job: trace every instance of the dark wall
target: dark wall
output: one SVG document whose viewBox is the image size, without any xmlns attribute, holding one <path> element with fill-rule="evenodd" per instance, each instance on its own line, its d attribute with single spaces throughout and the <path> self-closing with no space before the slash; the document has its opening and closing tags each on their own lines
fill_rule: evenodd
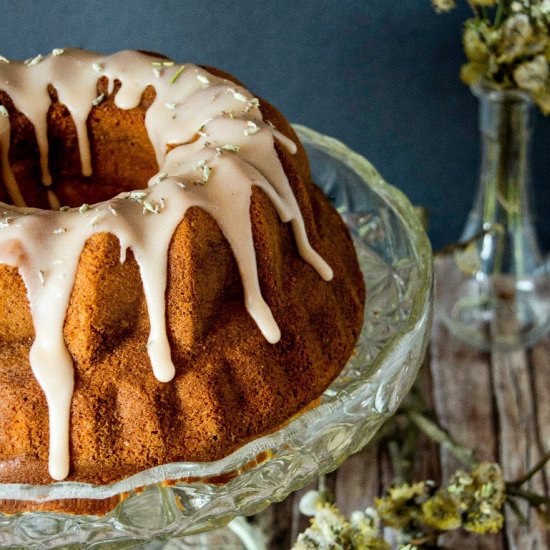
<svg viewBox="0 0 550 550">
<path fill-rule="evenodd" d="M 49 2 L 0 0 L 0 53 L 8 57 L 23 58 L 50 51 L 53 47 L 74 46 L 107 52 L 130 48 L 162 52 L 177 60 L 218 66 L 235 74 L 256 93 L 272 100 L 290 119 L 340 139 L 372 161 L 389 182 L 401 188 L 414 203 L 428 207 L 431 218 L 430 234 L 435 248 L 457 239 L 472 201 L 478 166 L 477 102 L 457 77 L 463 57 L 460 40 L 461 22 L 468 12 L 465 7 L 451 14 L 436 16 L 427 0 L 301 0 L 170 0 L 98 1 L 92 2 L 59 0 Z M 548 145 L 550 141 L 550 121 L 539 118 L 535 139 L 535 182 L 539 231 L 545 248 L 550 248 L 550 220 L 546 213 L 550 204 Z"/>
</svg>

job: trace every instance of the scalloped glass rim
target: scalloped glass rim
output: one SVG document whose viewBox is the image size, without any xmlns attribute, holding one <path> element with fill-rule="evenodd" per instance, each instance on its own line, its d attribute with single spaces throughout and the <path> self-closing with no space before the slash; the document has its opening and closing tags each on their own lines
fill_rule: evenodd
<svg viewBox="0 0 550 550">
<path fill-rule="evenodd" d="M 208 463 L 175 463 L 156 467 L 110 485 L 98 486 L 73 482 L 60 482 L 49 485 L 0 484 L 0 498 L 39 501 L 74 498 L 103 499 L 123 493 L 131 493 L 129 497 L 112 512 L 101 518 L 88 517 L 95 526 L 104 530 L 110 522 L 114 533 L 132 533 L 137 536 L 165 533 L 189 533 L 220 526 L 236 515 L 247 515 L 258 512 L 271 502 L 284 499 L 291 492 L 305 485 L 318 475 L 335 469 L 345 458 L 365 445 L 385 419 L 392 414 L 412 385 L 426 348 L 432 312 L 433 280 L 431 249 L 428 239 L 412 206 L 402 193 L 385 182 L 369 162 L 340 142 L 302 126 L 294 125 L 306 149 L 327 157 L 362 181 L 364 191 L 378 197 L 385 210 L 401 225 L 408 241 L 405 246 L 410 257 L 406 269 L 415 284 L 404 285 L 404 294 L 396 297 L 398 303 L 407 301 L 407 314 L 399 313 L 397 328 L 366 365 L 363 351 L 357 353 L 344 370 L 323 395 L 319 405 L 298 416 L 276 432 L 250 442 L 222 460 Z M 138 499 L 151 505 L 151 497 L 164 511 L 157 524 L 142 528 L 127 515 Z M 209 478 L 235 472 L 240 474 L 221 485 L 203 482 L 181 483 L 176 480 L 195 478 Z M 86 521 L 86 517 L 55 513 L 37 512 L 30 515 L 61 519 Z M 399 280 L 399 262 L 388 267 L 389 279 Z M 362 222 L 358 221 L 355 233 L 356 244 L 360 246 Z M 250 469 L 257 457 L 267 453 L 269 458 Z M 365 341 L 367 320 L 359 344 Z M 300 465 L 295 472 L 291 469 L 293 462 Z M 172 485 L 164 484 L 168 480 L 177 482 Z M 296 452 L 300 453 L 301 461 L 296 460 Z M 285 476 L 282 484 L 280 475 Z"/>
</svg>

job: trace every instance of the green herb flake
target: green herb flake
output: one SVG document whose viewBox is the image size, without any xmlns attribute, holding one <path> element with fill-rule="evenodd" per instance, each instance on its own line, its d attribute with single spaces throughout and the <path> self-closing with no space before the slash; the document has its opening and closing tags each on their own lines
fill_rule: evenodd
<svg viewBox="0 0 550 550">
<path fill-rule="evenodd" d="M 185 65 L 181 65 L 177 70 L 172 76 L 170 80 L 171 85 L 172 84 L 176 83 L 176 82 L 182 74 L 185 71 L 186 67 Z"/>
</svg>

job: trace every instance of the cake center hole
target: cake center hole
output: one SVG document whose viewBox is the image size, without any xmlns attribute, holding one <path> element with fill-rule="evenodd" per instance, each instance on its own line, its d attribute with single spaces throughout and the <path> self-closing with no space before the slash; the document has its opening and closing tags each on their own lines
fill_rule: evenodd
<svg viewBox="0 0 550 550">
<path fill-rule="evenodd" d="M 145 127 L 145 112 L 156 96 L 153 89 L 146 89 L 140 104 L 135 109 L 123 110 L 114 105 L 114 95 L 108 96 L 100 81 L 97 90 L 105 95 L 104 100 L 92 109 L 86 123 L 91 157 L 92 175 L 83 176 L 79 142 L 76 126 L 67 107 L 58 101 L 54 90 L 49 91 L 53 101 L 47 115 L 48 143 L 48 166 L 52 181 L 49 185 L 45 185 L 40 162 L 40 154 L 34 126 L 23 114 L 17 113 L 9 119 L 11 124 L 9 163 L 19 190 L 27 206 L 49 209 L 57 209 L 62 206 L 77 207 L 85 203 L 92 204 L 109 199 L 123 192 L 147 187 L 148 181 L 158 170 L 155 154 Z M 14 203 L 3 180 L 0 190 L 0 200 L 9 203 Z"/>
</svg>

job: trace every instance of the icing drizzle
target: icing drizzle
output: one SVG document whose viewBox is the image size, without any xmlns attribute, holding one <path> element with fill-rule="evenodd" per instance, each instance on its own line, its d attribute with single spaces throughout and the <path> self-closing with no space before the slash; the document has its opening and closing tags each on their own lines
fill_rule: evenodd
<svg viewBox="0 0 550 550">
<path fill-rule="evenodd" d="M 97 80 L 103 76 L 107 78 L 109 95 L 114 91 L 115 79 L 121 84 L 114 100 L 119 109 L 136 108 L 147 85 L 153 85 L 157 96 L 145 114 L 145 126 L 157 157 L 159 172 L 149 181 L 146 189 L 120 194 L 110 200 L 78 209 L 42 210 L 27 207 L 8 161 L 10 142 L 10 113 L 0 106 L 0 156 L 3 180 L 15 207 L 0 203 L 0 263 L 17 267 L 26 287 L 36 337 L 29 352 L 32 370 L 48 402 L 50 434 L 49 471 L 52 478 L 60 481 L 69 474 L 69 427 L 74 378 L 73 362 L 63 338 L 63 327 L 80 255 L 88 239 L 97 232 L 110 232 L 120 240 L 122 263 L 130 247 L 139 266 L 150 322 L 148 352 L 155 377 L 166 383 L 175 375 L 166 329 L 165 302 L 168 251 L 171 238 L 189 206 L 200 206 L 215 219 L 232 249 L 242 278 L 246 308 L 267 340 L 275 344 L 280 338 L 280 330 L 260 291 L 249 211 L 252 186 L 258 186 L 268 195 L 282 220 L 291 223 L 300 255 L 326 280 L 332 279 L 332 270 L 309 244 L 302 216 L 273 144 L 276 138 L 293 154 L 297 145 L 262 120 L 258 100 L 243 88 L 191 64 L 182 65 L 133 51 L 104 56 L 81 50 L 55 50 L 51 55 L 21 62 L 0 63 L 0 88 L 9 94 L 15 107 L 33 123 L 39 148 L 43 183 L 48 187 L 52 182 L 48 161 L 47 112 L 51 103 L 47 85 L 53 85 L 60 101 L 69 109 L 77 130 L 83 175 L 91 175 L 92 167 L 86 122 L 92 108 L 104 98 L 97 96 Z M 49 193 L 52 208 L 59 207 L 54 192 Z M 175 146 L 167 153 L 167 144 Z"/>
</svg>

